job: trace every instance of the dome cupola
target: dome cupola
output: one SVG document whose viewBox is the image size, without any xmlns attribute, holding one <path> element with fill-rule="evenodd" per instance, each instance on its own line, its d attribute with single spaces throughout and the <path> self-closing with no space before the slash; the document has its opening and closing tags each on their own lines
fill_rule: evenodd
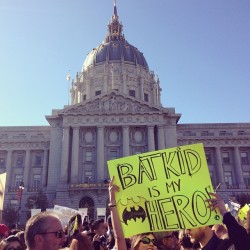
<svg viewBox="0 0 250 250">
<path fill-rule="evenodd" d="M 142 53 L 135 47 L 128 43 L 125 39 L 123 32 L 123 25 L 119 22 L 119 18 L 117 14 L 117 10 L 116 3 L 114 3 L 114 13 L 112 16 L 111 21 L 108 25 L 108 33 L 103 43 L 92 50 L 88 55 L 84 63 L 82 70 L 86 70 L 89 67 L 103 63 L 109 63 L 121 61 L 122 62 L 135 65 L 138 65 L 148 70 L 148 65 Z"/>
<path fill-rule="evenodd" d="M 71 91 L 72 97 L 72 104 L 76 104 L 87 100 L 94 97 L 94 96 L 107 93 L 111 91 L 117 91 L 121 93 L 156 105 L 160 105 L 160 93 L 159 80 L 155 75 L 153 71 L 149 71 L 148 65 L 142 52 L 141 52 L 127 41 L 123 33 L 123 25 L 119 22 L 119 18 L 117 14 L 117 10 L 116 1 L 114 1 L 114 12 L 108 25 L 108 32 L 103 42 L 88 53 L 83 65 L 81 72 L 77 73 L 76 78 L 73 82 Z"/>
</svg>

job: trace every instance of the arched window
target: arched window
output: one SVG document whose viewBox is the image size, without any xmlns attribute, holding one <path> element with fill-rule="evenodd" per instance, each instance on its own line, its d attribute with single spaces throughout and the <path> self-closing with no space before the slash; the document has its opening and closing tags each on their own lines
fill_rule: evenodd
<svg viewBox="0 0 250 250">
<path fill-rule="evenodd" d="M 79 204 L 79 208 L 88 208 L 88 212 L 87 213 L 89 214 L 87 214 L 89 218 L 90 219 L 94 219 L 94 202 L 92 198 L 88 197 L 84 197 L 80 200 Z"/>
</svg>

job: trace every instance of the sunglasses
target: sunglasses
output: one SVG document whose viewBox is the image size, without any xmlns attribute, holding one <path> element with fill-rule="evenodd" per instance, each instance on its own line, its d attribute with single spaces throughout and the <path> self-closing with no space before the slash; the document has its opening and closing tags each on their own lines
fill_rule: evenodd
<svg viewBox="0 0 250 250">
<path fill-rule="evenodd" d="M 63 231 L 61 230 L 59 230 L 55 232 L 48 232 L 38 233 L 42 235 L 43 234 L 51 234 L 49 233 L 56 234 L 54 235 L 58 238 L 63 238 L 65 235 Z"/>
<path fill-rule="evenodd" d="M 144 244 L 150 244 L 152 242 L 153 245 L 156 245 L 156 240 L 155 239 L 151 239 L 147 237 L 143 237 L 140 241 L 141 242 Z"/>
</svg>

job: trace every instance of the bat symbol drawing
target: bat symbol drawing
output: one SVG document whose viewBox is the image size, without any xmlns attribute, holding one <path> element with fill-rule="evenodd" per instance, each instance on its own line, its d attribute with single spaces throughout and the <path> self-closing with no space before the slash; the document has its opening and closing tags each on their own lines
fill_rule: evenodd
<svg viewBox="0 0 250 250">
<path fill-rule="evenodd" d="M 146 217 L 146 213 L 144 209 L 140 206 L 139 205 L 137 210 L 136 211 L 135 207 L 131 207 L 129 212 L 127 209 L 128 208 L 125 208 L 122 214 L 122 218 L 125 224 L 127 225 L 127 222 L 132 219 L 135 221 L 137 220 L 135 219 L 139 219 L 141 218 L 143 223 L 143 221 L 144 221 Z"/>
</svg>

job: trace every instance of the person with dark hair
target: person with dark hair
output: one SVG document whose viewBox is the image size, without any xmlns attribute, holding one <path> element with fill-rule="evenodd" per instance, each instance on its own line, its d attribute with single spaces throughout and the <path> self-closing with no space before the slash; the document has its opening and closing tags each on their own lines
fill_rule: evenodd
<svg viewBox="0 0 250 250">
<path fill-rule="evenodd" d="M 107 235 L 107 249 L 109 250 L 113 249 L 113 248 L 115 244 L 115 240 L 113 231 L 112 220 L 111 216 L 109 215 L 107 219 L 107 224 L 108 228 Z"/>
<path fill-rule="evenodd" d="M 24 249 L 28 248 L 27 247 L 25 243 L 24 235 L 24 231 L 20 231 L 14 236 L 17 236 L 20 240 L 21 241 L 23 246 L 24 246 Z"/>
<path fill-rule="evenodd" d="M 93 244 L 94 250 L 105 250 L 107 247 L 107 242 L 106 237 L 107 229 L 103 219 L 99 219 L 101 220 L 97 220 L 93 223 L 92 227 L 95 234 L 93 238 Z"/>
<path fill-rule="evenodd" d="M 193 244 L 190 239 L 189 234 L 188 236 L 185 232 L 185 230 L 180 230 L 179 232 L 179 236 L 180 250 L 198 250 L 200 249 L 200 245 L 199 243 Z"/>
<path fill-rule="evenodd" d="M 21 241 L 20 240 L 17 236 L 12 235 L 4 239 L 0 242 L 0 250 L 25 250 L 24 246 L 23 246 Z"/>
<path fill-rule="evenodd" d="M 201 226 L 203 227 L 199 227 L 188 229 L 187 228 L 186 232 L 190 237 L 190 239 L 193 244 L 195 243 L 199 243 L 202 250 L 233 250 L 235 249 L 233 243 L 228 239 L 223 240 L 218 238 L 212 230 L 210 226 Z"/>
<path fill-rule="evenodd" d="M 89 238 L 86 234 L 82 233 L 82 218 L 80 214 L 76 214 L 70 218 L 68 225 L 68 237 L 69 249 L 72 250 L 83 250 L 81 249 L 88 250 L 92 250 L 92 243 Z"/>
<path fill-rule="evenodd" d="M 174 232 L 170 231 L 167 232 L 165 231 L 161 232 L 156 232 L 154 233 L 155 237 L 156 237 L 158 250 L 178 250 L 180 249 L 179 245 L 179 241 L 174 234 Z"/>
<path fill-rule="evenodd" d="M 63 245 L 66 239 L 62 226 L 61 222 L 56 214 L 48 212 L 41 212 L 31 217 L 27 222 L 25 228 L 25 241 L 27 246 L 27 250 L 59 250 Z"/>
<path fill-rule="evenodd" d="M 82 227 L 82 231 L 87 234 L 88 233 L 90 229 L 89 227 L 89 223 L 90 222 L 84 221 Z"/>
</svg>

